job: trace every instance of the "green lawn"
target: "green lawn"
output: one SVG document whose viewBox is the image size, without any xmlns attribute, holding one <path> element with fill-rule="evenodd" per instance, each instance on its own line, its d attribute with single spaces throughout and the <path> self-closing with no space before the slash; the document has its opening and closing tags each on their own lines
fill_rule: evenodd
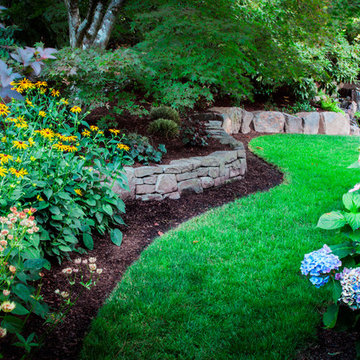
<svg viewBox="0 0 360 360">
<path fill-rule="evenodd" d="M 326 299 L 326 290 L 316 290 L 299 273 L 299 267 L 304 254 L 319 248 L 325 243 L 332 244 L 338 241 L 335 233 L 316 229 L 316 223 L 321 214 L 341 207 L 341 195 L 359 181 L 360 171 L 346 167 L 357 160 L 359 139 L 355 137 L 340 137 L 296 135 L 277 135 L 255 138 L 250 144 L 256 153 L 283 170 L 286 176 L 283 184 L 263 193 L 257 193 L 206 213 L 187 222 L 157 239 L 143 253 L 138 261 L 128 269 L 123 279 L 107 301 L 92 324 L 91 331 L 85 340 L 82 355 L 82 359 L 144 359 L 148 360 L 183 359 L 293 359 L 299 348 L 304 347 L 316 332 L 316 327 L 320 322 L 320 307 Z"/>
</svg>

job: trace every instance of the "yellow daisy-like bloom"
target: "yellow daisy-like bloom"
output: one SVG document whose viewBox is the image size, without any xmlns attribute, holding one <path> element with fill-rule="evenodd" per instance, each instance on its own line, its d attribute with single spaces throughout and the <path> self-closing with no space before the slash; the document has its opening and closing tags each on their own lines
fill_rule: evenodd
<svg viewBox="0 0 360 360">
<path fill-rule="evenodd" d="M 28 89 L 34 88 L 36 86 L 33 83 L 26 78 L 25 78 L 21 80 L 20 80 L 17 85 L 25 90 Z"/>
<path fill-rule="evenodd" d="M 47 82 L 45 81 L 39 81 L 35 83 L 35 85 L 37 88 L 46 87 L 47 87 Z"/>
<path fill-rule="evenodd" d="M 72 145 L 67 145 L 65 150 L 69 152 L 74 152 L 78 150 L 77 147 L 76 147 Z"/>
<path fill-rule="evenodd" d="M 0 177 L 5 177 L 8 172 L 9 171 L 5 168 L 1 166 L 0 167 Z"/>
<path fill-rule="evenodd" d="M 77 195 L 82 196 L 83 196 L 83 194 L 81 190 L 82 189 L 74 189 L 74 191 Z"/>
<path fill-rule="evenodd" d="M 2 164 L 7 163 L 10 161 L 8 160 L 13 160 L 13 156 L 6 154 L 0 154 L 0 163 Z"/>
<path fill-rule="evenodd" d="M 61 141 L 72 142 L 70 141 L 75 141 L 77 140 L 77 136 L 73 135 L 71 136 L 67 136 L 59 134 L 55 134 L 55 136 L 59 138 Z"/>
<path fill-rule="evenodd" d="M 17 149 L 22 149 L 20 150 L 26 149 L 28 148 L 28 144 L 24 143 L 26 142 L 20 141 L 13 141 L 13 147 L 15 147 Z"/>
<path fill-rule="evenodd" d="M 14 125 L 18 128 L 28 128 L 28 124 L 25 122 L 19 122 Z"/>
<path fill-rule="evenodd" d="M 91 125 L 90 128 L 91 131 L 96 131 L 100 129 L 97 127 L 97 126 Z"/>
<path fill-rule="evenodd" d="M 29 138 L 28 140 L 30 147 L 34 145 L 35 143 L 36 142 L 32 139 L 34 138 Z"/>
<path fill-rule="evenodd" d="M 26 175 L 28 174 L 27 170 L 23 168 L 19 169 L 21 170 L 17 170 L 14 168 L 10 168 L 9 170 L 11 174 L 15 175 L 18 179 L 19 177 L 23 178 Z"/>
<path fill-rule="evenodd" d="M 80 113 L 81 112 L 81 108 L 77 106 L 73 106 L 70 110 L 70 112 L 76 113 Z"/>
<path fill-rule="evenodd" d="M 51 95 L 54 97 L 58 97 L 60 94 L 59 90 L 52 89 L 51 91 Z"/>
<path fill-rule="evenodd" d="M 46 88 L 40 88 L 40 94 L 45 94 L 47 90 Z"/>
<path fill-rule="evenodd" d="M 8 118 L 4 121 L 8 122 L 12 122 L 16 124 L 18 121 L 18 120 L 19 119 L 15 118 L 9 117 L 11 118 Z"/>
<path fill-rule="evenodd" d="M 116 135 L 120 133 L 120 130 L 116 129 L 109 129 L 110 132 Z"/>
<path fill-rule="evenodd" d="M 99 130 L 98 133 L 102 135 L 104 134 L 104 131 Z"/>
<path fill-rule="evenodd" d="M 6 143 L 7 141 L 7 140 L 6 136 L 5 136 L 1 138 L 1 142 Z"/>
<path fill-rule="evenodd" d="M 46 117 L 47 113 L 46 115 L 46 112 L 42 111 L 39 111 L 39 116 L 44 117 Z"/>
<path fill-rule="evenodd" d="M 55 144 L 54 143 L 53 148 L 54 148 L 60 151 L 66 151 L 68 146 L 63 144 L 64 143 L 60 142 Z"/>
<path fill-rule="evenodd" d="M 69 103 L 67 99 L 63 98 L 61 98 L 60 101 L 62 104 L 68 105 Z"/>
<path fill-rule="evenodd" d="M 120 143 L 117 144 L 117 149 L 118 147 L 121 151 L 122 149 L 126 151 L 130 150 L 130 147 L 124 144 Z"/>
<path fill-rule="evenodd" d="M 3 115 L 7 116 L 10 112 L 9 107 L 4 104 L 0 103 L 0 115 Z"/>
<path fill-rule="evenodd" d="M 40 130 L 40 135 L 45 138 L 51 140 L 55 137 L 55 135 L 54 131 L 48 128 Z"/>
<path fill-rule="evenodd" d="M 91 135 L 90 131 L 86 130 L 84 130 L 81 134 L 85 137 L 89 137 Z"/>
<path fill-rule="evenodd" d="M 34 106 L 32 102 L 27 99 L 25 99 L 25 101 L 29 106 L 33 107 Z"/>
<path fill-rule="evenodd" d="M 36 161 L 36 158 L 33 156 L 31 156 L 30 159 L 32 161 Z"/>
<path fill-rule="evenodd" d="M 44 199 L 39 195 L 37 195 L 37 200 L 40 201 L 44 201 Z"/>
</svg>

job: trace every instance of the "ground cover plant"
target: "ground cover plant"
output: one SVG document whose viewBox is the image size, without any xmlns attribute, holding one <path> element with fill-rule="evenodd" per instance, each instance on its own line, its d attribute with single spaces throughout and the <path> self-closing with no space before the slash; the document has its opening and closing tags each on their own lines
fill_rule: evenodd
<svg viewBox="0 0 360 360">
<path fill-rule="evenodd" d="M 82 359 L 173 359 L 178 358 L 211 359 L 269 359 L 294 358 L 297 350 L 305 345 L 315 333 L 321 317 L 322 307 L 330 295 L 326 289 L 317 290 L 301 278 L 299 266 L 304 254 L 321 247 L 325 243 L 332 245 L 342 240 L 335 234 L 316 228 L 317 221 L 323 213 L 340 206 L 339 196 L 358 182 L 358 170 L 346 168 L 357 159 L 358 138 L 293 135 L 276 135 L 254 139 L 250 144 L 254 152 L 280 167 L 287 174 L 283 184 L 265 193 L 256 193 L 233 203 L 211 211 L 184 224 L 157 240 L 145 250 L 140 258 L 127 272 L 94 321 L 90 333 L 85 340 Z"/>
</svg>

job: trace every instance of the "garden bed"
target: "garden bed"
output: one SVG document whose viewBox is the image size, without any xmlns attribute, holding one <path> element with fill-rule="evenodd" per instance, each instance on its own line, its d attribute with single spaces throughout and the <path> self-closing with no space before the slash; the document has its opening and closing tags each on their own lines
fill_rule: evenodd
<svg viewBox="0 0 360 360">
<path fill-rule="evenodd" d="M 39 359 L 76 359 L 84 337 L 92 319 L 118 282 L 127 268 L 138 258 L 144 248 L 150 244 L 155 237 L 189 219 L 214 207 L 219 206 L 254 192 L 266 190 L 282 182 L 282 174 L 273 166 L 268 164 L 247 150 L 248 169 L 244 179 L 217 188 L 207 189 L 202 194 L 187 194 L 177 200 L 166 199 L 160 202 L 152 202 L 132 201 L 127 202 L 124 220 L 127 225 L 120 229 L 125 233 L 121 247 L 114 246 L 108 237 L 97 237 L 94 242 L 95 246 L 94 250 L 89 252 L 89 256 L 97 257 L 97 267 L 103 269 L 100 282 L 89 292 L 85 291 L 64 322 L 59 325 L 36 356 Z M 72 265 L 72 262 L 65 262 L 60 266 L 54 263 L 50 272 L 46 272 L 43 282 L 43 294 L 46 301 L 49 305 L 55 307 L 59 306 L 59 298 L 55 293 L 55 289 L 66 290 L 68 285 L 65 275 L 61 273 L 62 269 Z M 9 347 L 10 353 L 5 355 L 5 359 L 18 359 L 15 347 Z M 41 329 L 42 321 L 35 320 L 30 323 L 33 329 Z M 246 143 L 253 137 L 245 135 L 238 139 Z"/>
</svg>

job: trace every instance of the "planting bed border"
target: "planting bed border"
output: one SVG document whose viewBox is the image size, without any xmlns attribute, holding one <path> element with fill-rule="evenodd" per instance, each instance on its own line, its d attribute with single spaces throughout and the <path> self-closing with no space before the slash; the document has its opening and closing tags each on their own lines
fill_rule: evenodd
<svg viewBox="0 0 360 360">
<path fill-rule="evenodd" d="M 205 189 L 216 186 L 219 186 L 229 182 L 242 179 L 247 169 L 246 154 L 243 143 L 235 139 L 229 135 L 221 128 L 222 124 L 222 117 L 212 113 L 207 114 L 198 114 L 194 116 L 206 121 L 207 130 L 210 136 L 219 139 L 220 143 L 232 146 L 233 150 L 221 151 L 216 151 L 206 156 L 192 157 L 186 159 L 174 160 L 167 165 L 146 166 L 136 167 L 125 167 L 124 169 L 128 180 L 129 190 L 124 190 L 117 182 L 113 189 L 123 200 L 132 199 L 147 200 L 179 199 L 184 192 L 190 192 L 201 193 Z"/>
</svg>

